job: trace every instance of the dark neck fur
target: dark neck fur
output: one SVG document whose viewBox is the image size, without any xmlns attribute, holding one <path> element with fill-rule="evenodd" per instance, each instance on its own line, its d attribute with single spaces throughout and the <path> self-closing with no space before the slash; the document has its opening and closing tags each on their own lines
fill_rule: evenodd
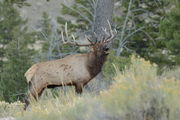
<svg viewBox="0 0 180 120">
<path fill-rule="evenodd" d="M 106 59 L 107 55 L 103 55 L 99 56 L 95 54 L 92 52 L 93 53 L 89 53 L 88 63 L 87 67 L 88 66 L 89 71 L 92 78 L 96 76 L 101 70 L 104 63 Z"/>
</svg>

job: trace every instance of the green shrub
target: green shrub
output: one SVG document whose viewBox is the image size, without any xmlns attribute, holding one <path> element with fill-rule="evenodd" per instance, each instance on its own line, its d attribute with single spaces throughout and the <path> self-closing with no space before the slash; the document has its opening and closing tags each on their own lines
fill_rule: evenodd
<svg viewBox="0 0 180 120">
<path fill-rule="evenodd" d="M 105 78 L 110 79 L 115 76 L 116 72 L 115 67 L 121 71 L 125 69 L 125 67 L 129 66 L 130 64 L 130 58 L 127 57 L 115 56 L 115 52 L 114 51 L 110 51 L 110 54 L 109 54 L 105 63 L 103 67 L 103 68 L 102 72 L 105 77 Z"/>
<path fill-rule="evenodd" d="M 147 119 L 154 120 L 177 120 L 179 119 L 180 107 L 180 101 L 179 103 L 180 95 L 180 81 L 175 80 L 177 79 L 171 78 L 167 79 L 166 77 L 161 79 L 156 75 L 157 73 L 157 68 L 155 64 L 153 64 L 153 65 L 146 61 L 142 59 L 138 59 L 133 57 L 131 61 L 132 63 L 131 68 L 124 71 L 126 72 L 122 73 L 118 73 L 116 77 L 115 76 L 116 83 L 113 85 L 111 87 L 108 91 L 102 92 L 101 97 L 102 95 L 102 103 L 104 104 L 105 108 L 106 109 L 114 116 L 124 116 L 126 119 L 131 120 Z"/>
</svg>

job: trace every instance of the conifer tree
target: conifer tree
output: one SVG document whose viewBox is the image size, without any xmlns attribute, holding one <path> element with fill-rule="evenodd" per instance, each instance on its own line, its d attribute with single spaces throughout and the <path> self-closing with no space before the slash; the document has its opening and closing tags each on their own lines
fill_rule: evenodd
<svg viewBox="0 0 180 120">
<path fill-rule="evenodd" d="M 26 91 L 27 86 L 26 81 L 24 77 L 25 72 L 31 64 L 32 56 L 34 52 L 32 48 L 32 43 L 34 43 L 35 39 L 35 34 L 33 33 L 28 32 L 26 25 L 27 21 L 22 19 L 19 13 L 15 7 L 14 7 L 13 3 L 5 1 L 1 1 L 3 2 L 0 2 L 0 34 L 0 50 L 1 48 L 0 59 L 0 89 L 1 93 L 0 94 L 0 98 L 9 102 L 11 102 L 22 98 Z"/>
<path fill-rule="evenodd" d="M 160 29 L 160 31 L 162 39 L 162 45 L 164 48 L 165 54 L 166 54 L 168 59 L 169 65 L 180 65 L 180 3 L 179 1 L 175 1 L 173 5 L 174 6 L 173 10 L 172 8 L 168 14 L 167 12 L 167 14 L 163 20 L 161 20 Z"/>
</svg>

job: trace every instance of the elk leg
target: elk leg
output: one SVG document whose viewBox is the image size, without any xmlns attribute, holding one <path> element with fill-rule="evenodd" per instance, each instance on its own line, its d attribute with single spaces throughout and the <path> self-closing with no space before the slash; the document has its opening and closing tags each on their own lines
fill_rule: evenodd
<svg viewBox="0 0 180 120">
<path fill-rule="evenodd" d="M 25 111 L 30 104 L 30 99 L 31 95 L 36 101 L 37 99 L 33 89 L 32 90 L 32 86 L 29 87 L 29 92 L 26 98 L 25 99 L 25 104 L 24 109 Z"/>
<path fill-rule="evenodd" d="M 28 96 L 26 96 L 24 100 L 25 105 L 24 106 L 24 110 L 26 110 L 30 103 Z"/>
<path fill-rule="evenodd" d="M 30 103 L 30 96 L 32 96 L 37 102 L 38 99 L 41 95 L 45 88 L 41 89 L 39 93 L 35 91 L 37 90 L 33 89 L 32 85 L 29 89 L 29 93 L 27 97 L 27 99 L 26 97 L 24 102 L 25 102 L 24 110 L 26 110 Z"/>
<path fill-rule="evenodd" d="M 29 96 L 29 97 L 32 96 L 37 102 L 38 98 L 38 93 L 36 89 L 35 89 L 33 85 L 29 88 L 29 93 L 30 91 Z"/>
<path fill-rule="evenodd" d="M 83 87 L 83 84 L 77 84 L 76 83 L 75 88 L 76 93 L 81 94 L 83 90 L 82 91 Z"/>
<path fill-rule="evenodd" d="M 38 99 L 41 95 L 43 91 L 45 88 L 44 86 L 38 87 L 38 88 L 34 86 L 36 85 L 31 84 L 30 83 L 29 89 L 29 93 L 28 97 L 29 99 L 31 95 L 37 102 L 38 100 Z"/>
</svg>

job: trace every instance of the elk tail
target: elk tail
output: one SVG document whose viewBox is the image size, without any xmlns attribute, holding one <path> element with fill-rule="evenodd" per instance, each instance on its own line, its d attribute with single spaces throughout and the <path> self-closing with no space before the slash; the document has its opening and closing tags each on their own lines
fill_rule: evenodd
<svg viewBox="0 0 180 120">
<path fill-rule="evenodd" d="M 32 79 L 34 75 L 38 68 L 38 66 L 39 65 L 35 64 L 31 67 L 30 67 L 24 75 L 26 78 L 28 84 Z"/>
</svg>

